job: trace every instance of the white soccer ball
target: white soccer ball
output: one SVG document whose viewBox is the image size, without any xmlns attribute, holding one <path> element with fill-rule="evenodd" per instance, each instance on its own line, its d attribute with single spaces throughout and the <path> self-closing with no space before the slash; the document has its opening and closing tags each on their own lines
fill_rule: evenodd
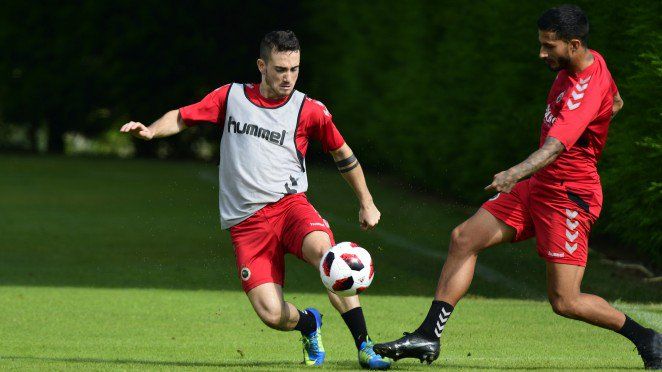
<svg viewBox="0 0 662 372">
<path fill-rule="evenodd" d="M 342 242 L 329 249 L 322 258 L 320 265 L 320 274 L 323 284 L 331 291 L 341 296 L 347 297 L 355 295 L 362 292 L 368 288 L 372 281 L 374 276 L 374 266 L 369 252 L 355 243 L 349 242 Z"/>
</svg>

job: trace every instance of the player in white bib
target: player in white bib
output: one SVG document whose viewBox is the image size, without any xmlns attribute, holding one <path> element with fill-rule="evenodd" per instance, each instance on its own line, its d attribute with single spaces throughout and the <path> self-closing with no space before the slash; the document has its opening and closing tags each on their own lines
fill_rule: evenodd
<svg viewBox="0 0 662 372">
<path fill-rule="evenodd" d="M 293 89 L 299 74 L 300 48 L 296 37 L 292 31 L 272 31 L 262 39 L 257 65 L 262 77 L 259 84 L 227 84 L 210 93 L 198 103 L 170 111 L 149 126 L 136 122 L 128 122 L 120 130 L 145 140 L 173 135 L 193 125 L 212 122 L 222 130 L 219 171 L 219 203 L 222 228 L 230 230 L 237 262 L 238 277 L 255 311 L 262 321 L 271 328 L 283 331 L 299 330 L 303 336 L 304 360 L 307 365 L 322 365 L 326 355 L 321 339 L 322 316 L 314 307 L 300 310 L 292 304 L 284 301 L 282 289 L 284 282 L 284 254 L 291 253 L 317 269 L 322 256 L 335 242 L 328 224 L 308 201 L 305 195 L 308 186 L 305 158 L 309 139 L 321 141 L 325 152 L 330 152 L 339 170 L 355 192 L 360 204 L 359 221 L 362 229 L 373 229 L 379 221 L 380 213 L 374 204 L 359 163 L 333 123 L 331 114 L 324 105 Z M 370 369 L 389 369 L 391 361 L 374 353 L 358 297 L 340 297 L 328 291 L 329 300 L 342 316 L 354 338 L 360 365 Z"/>
</svg>

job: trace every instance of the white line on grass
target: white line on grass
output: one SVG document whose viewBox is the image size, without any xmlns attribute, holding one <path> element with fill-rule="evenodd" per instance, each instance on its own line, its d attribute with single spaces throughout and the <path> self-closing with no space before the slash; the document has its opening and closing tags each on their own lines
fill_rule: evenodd
<svg viewBox="0 0 662 372">
<path fill-rule="evenodd" d="M 640 320 L 647 325 L 657 330 L 662 329 L 662 314 L 657 313 L 645 310 L 636 305 L 627 303 L 623 303 L 619 301 L 615 301 L 614 306 L 630 315 L 633 315 L 635 319 Z"/>
<path fill-rule="evenodd" d="M 447 256 L 445 251 L 432 249 L 428 247 L 408 239 L 401 235 L 386 231 L 382 227 L 371 231 L 382 240 L 387 243 L 420 255 L 439 260 L 445 260 Z M 522 292 L 539 297 L 543 296 L 525 285 L 506 276 L 495 270 L 478 263 L 476 263 L 475 270 L 475 274 L 482 279 L 488 282 L 498 284 L 504 287 Z M 344 227 L 356 227 L 354 225 L 325 211 L 325 215 L 331 218 L 335 223 Z"/>
<path fill-rule="evenodd" d="M 433 249 L 410 240 L 401 235 L 389 232 L 380 227 L 372 232 L 380 238 L 380 239 L 387 243 L 420 255 L 440 260 L 446 260 L 446 253 L 440 250 Z M 498 284 L 504 287 L 524 293 L 536 297 L 543 298 L 542 294 L 535 291 L 528 286 L 512 279 L 493 269 L 477 263 L 475 269 L 476 275 L 487 282 Z M 217 184 L 218 180 L 217 176 L 209 174 L 208 172 L 199 172 L 198 177 L 205 181 Z M 334 224 L 338 224 L 344 227 L 356 227 L 354 225 L 326 212 L 325 215 L 333 220 Z"/>
</svg>

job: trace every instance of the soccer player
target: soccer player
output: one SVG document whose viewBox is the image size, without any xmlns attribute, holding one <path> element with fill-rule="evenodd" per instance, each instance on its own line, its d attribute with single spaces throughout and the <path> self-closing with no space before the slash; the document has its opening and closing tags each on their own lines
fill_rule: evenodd
<svg viewBox="0 0 662 372">
<path fill-rule="evenodd" d="M 623 102 L 602 56 L 586 46 L 589 28 L 587 17 L 578 6 L 564 5 L 544 11 L 538 22 L 540 49 L 539 56 L 557 76 L 547 97 L 547 107 L 543 118 L 539 149 L 521 163 L 495 175 L 491 184 L 485 188 L 499 193 L 485 203 L 475 214 L 452 231 L 448 257 L 443 266 L 433 302 L 426 317 L 418 329 L 393 342 L 375 345 L 374 350 L 381 355 L 397 359 L 411 357 L 432 363 L 439 355 L 441 334 L 454 308 L 470 287 L 478 253 L 499 243 L 537 238 L 537 252 L 546 262 L 547 292 L 553 311 L 557 314 L 618 332 L 633 342 L 647 367 L 662 368 L 662 336 L 653 330 L 645 328 L 596 295 L 581 292 L 580 287 L 588 256 L 588 237 L 591 227 L 598 217 L 602 206 L 602 190 L 596 166 L 604 146 L 611 118 L 623 107 Z"/>
<path fill-rule="evenodd" d="M 283 331 L 299 330 L 302 335 L 305 364 L 321 365 L 326 357 L 321 336 L 322 316 L 314 307 L 302 310 L 284 301 L 282 287 L 284 283 L 284 255 L 289 253 L 317 268 L 324 253 L 335 243 L 330 226 L 308 201 L 305 194 L 308 186 L 305 157 L 309 140 L 320 140 L 325 152 L 330 152 L 340 172 L 354 190 L 360 204 L 359 221 L 363 229 L 372 229 L 379 222 L 380 214 L 367 187 L 360 164 L 332 121 L 332 115 L 323 104 L 294 89 L 300 71 L 300 45 L 292 31 L 272 31 L 262 39 L 257 66 L 261 75 L 261 82 L 256 84 L 227 84 L 211 92 L 199 102 L 167 113 L 148 127 L 138 122 L 128 122 L 120 130 L 145 140 L 173 135 L 193 125 L 205 122 L 218 125 L 221 130 L 219 176 L 219 199 L 221 227 L 230 230 L 239 278 L 251 304 L 259 317 L 268 327 Z M 341 314 L 355 340 L 360 366 L 371 369 L 388 369 L 391 361 L 374 353 L 358 296 L 344 298 L 328 292 L 331 303 Z"/>
</svg>

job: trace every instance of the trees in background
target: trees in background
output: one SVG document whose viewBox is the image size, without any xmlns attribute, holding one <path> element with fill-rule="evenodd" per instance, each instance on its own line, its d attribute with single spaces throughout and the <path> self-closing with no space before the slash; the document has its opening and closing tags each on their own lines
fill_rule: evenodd
<svg viewBox="0 0 662 372">
<path fill-rule="evenodd" d="M 140 2 L 118 1 L 94 1 L 53 3 L 5 2 L 0 13 L 0 43 L 7 48 L 0 56 L 0 121 L 26 126 L 35 144 L 37 127 L 48 128 L 48 151 L 58 153 L 63 151 L 62 134 L 73 131 L 94 137 L 130 119 L 149 123 L 168 110 L 195 102 L 222 83 L 258 81 L 255 62 L 261 37 L 271 29 L 294 29 L 302 42 L 302 62 L 299 88 L 328 104 L 344 136 L 351 142 L 366 167 L 399 175 L 403 180 L 423 186 L 451 198 L 477 204 L 489 196 L 482 191 L 495 173 L 515 164 L 537 148 L 545 98 L 554 77 L 538 59 L 537 17 L 554 2 L 508 1 L 467 2 L 458 0 L 357 2 L 345 0 L 289 4 L 273 1 L 243 0 L 176 3 L 148 0 Z M 605 207 L 595 233 L 616 238 L 625 249 L 635 246 L 662 267 L 662 213 L 658 213 L 662 192 L 662 133 L 659 126 L 662 120 L 662 31 L 659 24 L 662 2 L 647 0 L 632 3 L 609 0 L 600 2 L 579 1 L 592 22 L 589 45 L 604 54 L 625 100 L 625 108 L 613 123 L 600 168 L 605 189 Z M 190 157 L 194 143 L 201 136 L 217 138 L 218 130 L 209 126 L 158 142 L 169 147 L 169 156 Z M 155 143 L 136 142 L 138 156 L 153 156 L 156 152 Z"/>
<path fill-rule="evenodd" d="M 555 77 L 538 58 L 537 19 L 545 9 L 559 4 L 551 2 L 510 1 L 467 2 L 453 0 L 442 3 L 434 1 L 398 2 L 365 2 L 339 1 L 311 4 L 311 26 L 317 31 L 314 55 L 327 63 L 314 65 L 312 91 L 329 104 L 341 129 L 368 168 L 390 170 L 408 181 L 422 185 L 447 197 L 477 204 L 489 197 L 482 191 L 496 173 L 521 161 L 537 148 L 546 95 Z M 660 1 L 627 3 L 610 0 L 601 2 L 579 1 L 580 5 L 588 14 L 591 25 L 590 45 L 605 57 L 625 101 L 625 108 L 614 121 L 600 167 L 605 189 L 605 208 L 595 230 L 596 235 L 615 237 L 624 250 L 637 249 L 652 258 L 658 267 L 662 265 L 662 215 L 659 211 L 662 192 L 662 130 L 662 90 L 662 32 L 659 21 Z"/>
</svg>

